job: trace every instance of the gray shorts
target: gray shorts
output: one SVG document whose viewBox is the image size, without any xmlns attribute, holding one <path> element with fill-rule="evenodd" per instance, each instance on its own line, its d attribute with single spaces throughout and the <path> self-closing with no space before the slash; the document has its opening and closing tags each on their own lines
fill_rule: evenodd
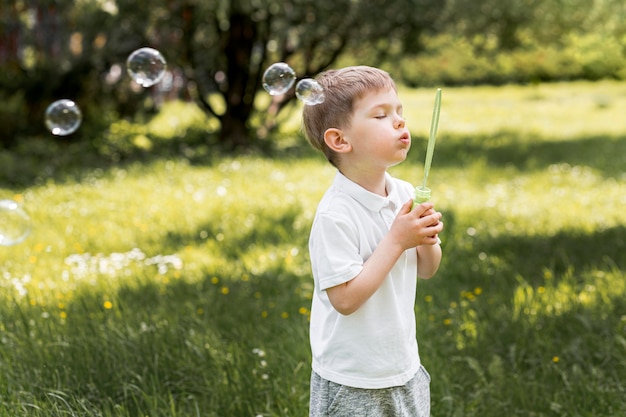
<svg viewBox="0 0 626 417">
<path fill-rule="evenodd" d="M 415 376 L 403 386 L 379 389 L 363 389 L 344 386 L 321 378 L 317 373 L 313 372 L 311 379 L 310 417 L 430 417 L 430 376 L 422 365 Z"/>
</svg>

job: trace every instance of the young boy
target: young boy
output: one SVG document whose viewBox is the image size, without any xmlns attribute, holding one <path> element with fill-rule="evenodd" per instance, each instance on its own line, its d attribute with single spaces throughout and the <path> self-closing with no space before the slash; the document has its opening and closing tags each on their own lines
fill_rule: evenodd
<svg viewBox="0 0 626 417">
<path fill-rule="evenodd" d="M 387 169 L 405 160 L 411 144 L 411 138 L 404 119 L 395 84 L 387 72 L 371 67 L 358 66 L 323 72 L 316 79 L 324 89 L 325 99 L 322 104 L 305 106 L 303 120 L 306 136 L 313 146 L 321 151 L 338 171 L 333 182 L 319 204 L 311 231 L 309 245 L 315 288 L 312 303 L 310 331 L 312 362 L 310 416 L 408 416 L 425 417 L 430 415 L 430 377 L 419 361 L 414 309 L 417 276 L 428 280 L 436 273 L 442 258 L 438 235 L 442 230 L 441 215 L 430 202 L 419 204 L 412 211 L 413 185 L 389 176 Z"/>
</svg>

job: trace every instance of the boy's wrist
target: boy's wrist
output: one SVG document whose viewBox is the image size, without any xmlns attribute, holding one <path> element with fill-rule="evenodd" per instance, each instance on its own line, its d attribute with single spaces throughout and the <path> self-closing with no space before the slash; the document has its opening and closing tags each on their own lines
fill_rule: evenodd
<svg viewBox="0 0 626 417">
<path fill-rule="evenodd" d="M 396 239 L 390 231 L 383 239 L 379 244 L 378 247 L 382 246 L 386 253 L 395 256 L 397 255 L 398 257 L 406 250 L 400 242 Z"/>
</svg>

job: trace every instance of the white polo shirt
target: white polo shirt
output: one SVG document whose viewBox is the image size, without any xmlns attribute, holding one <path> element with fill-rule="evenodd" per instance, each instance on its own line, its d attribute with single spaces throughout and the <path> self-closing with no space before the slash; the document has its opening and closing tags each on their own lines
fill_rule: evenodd
<svg viewBox="0 0 626 417">
<path fill-rule="evenodd" d="M 339 313 L 332 306 L 325 290 L 353 279 L 361 272 L 364 263 L 387 233 L 401 206 L 415 195 L 411 184 L 386 175 L 386 189 L 388 196 L 384 197 L 371 193 L 338 172 L 333 183 L 319 203 L 310 236 L 309 247 L 315 286 L 311 311 L 310 334 L 313 370 L 326 380 L 352 387 L 374 389 L 403 385 L 415 375 L 420 365 L 417 341 L 414 307 L 417 281 L 417 254 L 414 248 L 403 253 L 377 291 L 353 314 L 346 316 Z"/>
</svg>

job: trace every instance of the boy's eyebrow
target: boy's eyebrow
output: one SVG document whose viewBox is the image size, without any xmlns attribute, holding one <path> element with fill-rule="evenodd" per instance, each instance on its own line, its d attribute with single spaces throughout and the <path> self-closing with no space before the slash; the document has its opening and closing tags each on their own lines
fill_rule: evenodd
<svg viewBox="0 0 626 417">
<path fill-rule="evenodd" d="M 371 106 L 369 110 L 373 111 L 379 108 L 394 108 L 403 109 L 403 106 L 401 102 L 395 103 L 388 102 L 385 102 L 381 103 L 377 103 Z"/>
</svg>

